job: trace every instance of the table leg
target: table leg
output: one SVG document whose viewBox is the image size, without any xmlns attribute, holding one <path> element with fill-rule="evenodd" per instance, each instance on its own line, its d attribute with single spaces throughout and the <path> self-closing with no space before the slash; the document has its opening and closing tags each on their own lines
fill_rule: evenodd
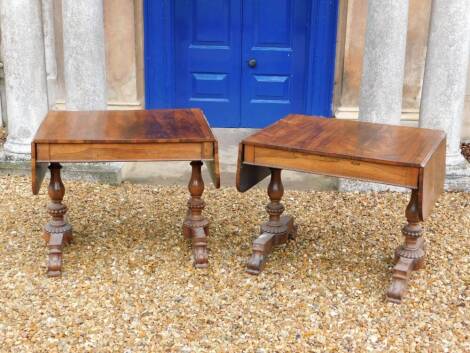
<svg viewBox="0 0 470 353">
<path fill-rule="evenodd" d="M 407 287 L 407 283 L 410 275 L 413 270 L 418 270 L 424 267 L 425 263 L 425 242 L 422 236 L 423 231 L 420 222 L 423 220 L 419 218 L 418 205 L 418 190 L 412 190 L 411 199 L 407 207 L 406 212 L 407 224 L 403 227 L 402 232 L 405 237 L 405 243 L 398 247 L 395 252 L 395 265 L 393 269 L 392 282 L 387 294 L 388 301 L 395 303 L 400 303 L 405 294 Z"/>
<path fill-rule="evenodd" d="M 270 201 L 266 207 L 267 212 L 269 215 L 269 220 L 260 227 L 260 236 L 253 242 L 253 253 L 247 264 L 247 272 L 256 275 L 260 273 L 263 268 L 267 258 L 268 254 L 272 252 L 274 246 L 286 243 L 290 239 L 296 238 L 297 226 L 295 226 L 293 217 L 289 216 L 281 216 L 284 211 L 284 207 L 281 201 L 284 191 L 281 176 L 281 169 L 271 168 L 271 179 L 268 188 L 268 194 Z"/>
<path fill-rule="evenodd" d="M 48 188 L 48 193 L 51 200 L 47 207 L 48 212 L 52 218 L 47 224 L 44 229 L 44 238 L 49 249 L 48 262 L 48 275 L 52 277 L 59 276 L 61 275 L 62 263 L 62 250 L 63 246 L 69 244 L 72 240 L 72 226 L 66 222 L 65 215 L 67 211 L 67 207 L 62 202 L 65 192 L 65 188 L 62 182 L 60 174 L 61 165 L 58 163 L 51 163 L 49 167 L 51 176 Z"/>
<path fill-rule="evenodd" d="M 183 234 L 185 238 L 192 239 L 192 244 L 194 260 L 194 266 L 197 268 L 206 268 L 208 265 L 207 238 L 208 234 L 208 221 L 202 214 L 205 204 L 201 197 L 204 190 L 204 184 L 201 172 L 202 161 L 192 161 L 190 164 L 192 168 L 192 172 L 188 187 L 191 196 L 188 201 L 188 211 L 185 219 L 183 223 Z"/>
</svg>

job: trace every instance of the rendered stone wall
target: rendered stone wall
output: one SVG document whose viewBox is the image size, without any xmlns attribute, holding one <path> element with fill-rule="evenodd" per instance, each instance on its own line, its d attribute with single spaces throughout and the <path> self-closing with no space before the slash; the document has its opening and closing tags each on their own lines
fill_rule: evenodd
<svg viewBox="0 0 470 353">
<path fill-rule="evenodd" d="M 405 80 L 403 90 L 403 109 L 412 120 L 416 119 L 420 103 L 428 33 L 431 4 L 431 0 L 410 0 L 405 71 Z M 344 50 L 341 95 L 337 109 L 346 111 L 355 111 L 358 105 L 359 95 L 359 89 L 361 81 L 367 11 L 367 1 L 359 0 L 348 0 L 348 4 L 346 30 L 344 44 Z M 467 85 L 467 93 L 466 106 L 462 134 L 463 140 L 470 140 L 470 85 Z M 354 112 L 350 116 L 358 113 Z"/>
<path fill-rule="evenodd" d="M 142 96 L 139 87 L 143 82 L 138 82 L 138 70 L 142 71 L 142 65 L 139 59 L 140 54 L 136 50 L 142 50 L 141 44 L 137 42 L 139 38 L 137 31 L 142 31 L 142 18 L 134 9 L 142 9 L 142 0 L 104 0 L 104 18 L 105 34 L 107 87 L 108 103 L 114 106 L 124 108 L 143 105 Z M 60 103 L 64 101 L 64 68 L 63 45 L 63 23 L 61 14 L 62 0 L 54 0 L 56 41 L 57 73 L 58 77 L 57 100 Z M 144 76 L 139 77 L 141 81 Z"/>
<path fill-rule="evenodd" d="M 431 0 L 410 0 L 405 71 L 405 81 L 403 91 L 403 106 L 405 109 L 410 108 L 418 109 L 419 105 L 424 66 L 430 9 Z M 360 82 L 361 82 L 364 42 L 367 14 L 367 1 L 359 0 L 349 0 L 348 9 L 347 27 L 343 73 L 343 87 L 341 101 L 341 105 L 347 107 L 356 107 L 358 104 Z"/>
<path fill-rule="evenodd" d="M 106 57 L 108 81 L 108 100 L 116 102 L 133 102 L 137 101 L 136 64 L 135 24 L 134 7 L 134 0 L 104 0 L 104 12 L 106 43 Z"/>
</svg>

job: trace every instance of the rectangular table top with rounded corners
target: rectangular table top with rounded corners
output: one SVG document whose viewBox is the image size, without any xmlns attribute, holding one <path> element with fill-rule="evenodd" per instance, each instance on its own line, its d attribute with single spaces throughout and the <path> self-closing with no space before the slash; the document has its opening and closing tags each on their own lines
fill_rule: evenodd
<svg viewBox="0 0 470 353">
<path fill-rule="evenodd" d="M 239 191 L 246 191 L 270 174 L 269 168 L 287 169 L 319 174 L 363 180 L 417 189 L 419 193 L 420 214 L 423 219 L 428 216 L 438 196 L 443 190 L 445 174 L 445 156 L 446 140 L 444 132 L 436 130 L 325 118 L 301 115 L 290 115 L 244 139 L 240 144 L 237 174 L 237 187 Z"/>
<path fill-rule="evenodd" d="M 444 132 L 437 130 L 363 122 L 357 121 L 333 119 L 300 115 L 289 115 L 284 118 L 252 135 L 243 140 L 244 145 L 253 145 L 302 152 L 313 153 L 324 156 L 345 158 L 405 166 L 424 167 L 445 136 Z"/>
<path fill-rule="evenodd" d="M 206 162 L 211 176 L 216 187 L 220 187 L 220 178 L 217 140 L 211 130 L 203 112 L 199 109 L 164 109 L 158 110 L 96 111 L 50 111 L 40 126 L 32 143 L 32 183 L 33 193 L 37 194 L 45 174 L 47 166 L 50 162 L 69 163 L 127 161 L 162 161 L 201 160 Z"/>
</svg>

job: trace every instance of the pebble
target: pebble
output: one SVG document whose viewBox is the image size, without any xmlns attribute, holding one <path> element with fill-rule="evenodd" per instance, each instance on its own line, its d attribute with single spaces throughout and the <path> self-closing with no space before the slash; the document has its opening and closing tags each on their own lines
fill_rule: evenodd
<svg viewBox="0 0 470 353">
<path fill-rule="evenodd" d="M 278 249 L 271 255 L 263 272 L 256 277 L 245 274 L 245 263 L 251 252 L 251 243 L 258 233 L 260 222 L 265 220 L 266 190 L 257 188 L 241 194 L 232 187 L 215 190 L 209 184 L 204 194 L 207 205 L 204 214 L 211 220 L 209 243 L 209 269 L 197 270 L 192 267 L 191 246 L 181 235 L 181 224 L 186 212 L 187 190 L 186 186 L 107 185 L 66 181 L 65 203 L 69 208 L 69 219 L 74 228 L 74 242 L 64 249 L 64 272 L 62 278 L 52 279 L 45 276 L 47 251 L 42 238 L 42 228 L 48 220 L 46 179 L 39 196 L 31 195 L 30 178 L 2 175 L 0 182 L 0 352 L 260 352 L 470 352 L 470 193 L 447 193 L 442 196 L 432 215 L 424 224 L 428 244 L 426 269 L 412 274 L 407 296 L 401 306 L 387 303 L 384 295 L 389 285 L 394 249 L 404 240 L 400 232 L 409 195 L 404 193 L 346 193 L 285 190 L 286 213 L 294 215 L 299 228 L 297 239 Z"/>
</svg>

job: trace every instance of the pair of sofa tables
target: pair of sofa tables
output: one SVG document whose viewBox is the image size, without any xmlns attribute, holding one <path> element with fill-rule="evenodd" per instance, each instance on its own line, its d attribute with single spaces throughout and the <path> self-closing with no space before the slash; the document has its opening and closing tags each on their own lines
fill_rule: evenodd
<svg viewBox="0 0 470 353">
<path fill-rule="evenodd" d="M 270 181 L 267 192 L 270 200 L 266 208 L 269 218 L 261 225 L 259 237 L 253 242 L 253 253 L 247 264 L 247 273 L 259 274 L 273 248 L 295 237 L 297 228 L 292 217 L 284 215 L 284 207 L 281 202 L 284 190 L 281 177 L 282 169 L 363 180 L 411 188 L 411 197 L 405 213 L 407 222 L 402 231 L 406 241 L 396 250 L 391 285 L 386 295 L 390 302 L 400 303 L 405 293 L 410 272 L 424 267 L 425 245 L 421 223 L 429 216 L 437 198 L 442 193 L 445 175 L 445 133 L 434 130 L 331 119 L 300 115 L 290 115 L 242 140 L 239 146 L 236 186 L 240 192 L 245 192 L 270 175 Z M 217 141 L 202 111 L 197 109 L 73 112 L 50 112 L 41 125 L 32 143 L 32 190 L 37 195 L 48 168 L 51 172 L 48 193 L 51 201 L 47 206 L 51 219 L 44 229 L 44 235 L 49 251 L 47 268 L 49 276 L 60 276 L 62 269 L 62 248 L 73 240 L 72 227 L 66 220 L 67 207 L 62 203 L 65 191 L 61 176 L 61 163 L 131 161 L 190 161 L 192 172 L 188 187 L 190 195 L 187 214 L 183 222 L 183 235 L 192 241 L 194 264 L 197 268 L 208 267 L 207 239 L 208 235 L 208 222 L 202 213 L 205 205 L 202 196 L 205 187 L 200 168 L 205 163 L 216 188 L 220 188 L 220 177 Z"/>
</svg>

